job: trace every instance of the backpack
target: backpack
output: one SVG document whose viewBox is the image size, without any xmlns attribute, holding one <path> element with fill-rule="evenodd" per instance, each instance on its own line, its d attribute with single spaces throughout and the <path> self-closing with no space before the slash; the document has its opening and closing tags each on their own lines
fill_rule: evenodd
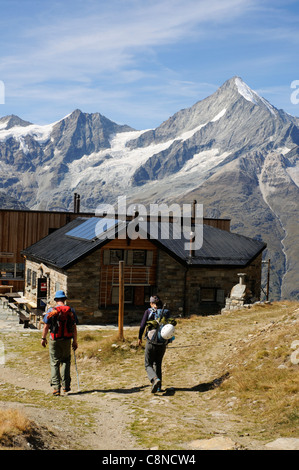
<svg viewBox="0 0 299 470">
<path fill-rule="evenodd" d="M 163 307 L 163 309 L 157 309 L 155 312 L 153 309 L 148 318 L 154 317 L 147 322 L 147 331 L 146 335 L 148 339 L 152 344 L 161 345 L 169 343 L 172 340 L 165 340 L 161 335 L 161 331 L 164 325 L 169 324 L 176 325 L 176 320 L 169 318 L 170 312 Z"/>
<path fill-rule="evenodd" d="M 75 318 L 74 314 L 72 310 L 69 306 L 64 305 L 62 306 L 56 306 L 48 315 L 51 336 L 53 340 L 64 338 L 72 338 L 74 335 Z"/>
</svg>

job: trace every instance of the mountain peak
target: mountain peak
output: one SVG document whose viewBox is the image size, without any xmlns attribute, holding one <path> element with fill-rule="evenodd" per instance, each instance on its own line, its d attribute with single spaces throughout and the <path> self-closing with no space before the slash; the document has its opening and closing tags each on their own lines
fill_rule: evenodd
<svg viewBox="0 0 299 470">
<path fill-rule="evenodd" d="M 1 118 L 0 119 L 0 123 L 5 124 L 7 124 L 6 125 L 5 129 L 8 130 L 14 127 L 25 127 L 31 125 L 32 123 L 28 121 L 26 121 L 13 114 L 12 115 L 8 115 Z"/>
<path fill-rule="evenodd" d="M 274 116 L 276 113 L 276 108 L 269 103 L 266 99 L 260 96 L 257 92 L 252 89 L 244 82 L 242 78 L 238 76 L 234 76 L 233 78 L 229 80 L 230 83 L 237 88 L 238 93 L 247 101 L 259 106 L 266 107 L 268 111 L 270 111 Z"/>
<path fill-rule="evenodd" d="M 239 77 L 234 77 L 234 83 L 240 95 L 242 95 L 246 100 L 251 102 L 255 104 L 258 104 L 258 99 L 260 99 L 259 95 L 254 91 Z"/>
</svg>

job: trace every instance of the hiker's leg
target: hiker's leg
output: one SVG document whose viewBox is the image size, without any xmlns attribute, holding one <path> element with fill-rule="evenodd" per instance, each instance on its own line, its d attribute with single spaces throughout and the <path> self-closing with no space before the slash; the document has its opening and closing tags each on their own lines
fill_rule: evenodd
<svg viewBox="0 0 299 470">
<path fill-rule="evenodd" d="M 155 356 L 155 368 L 157 377 L 160 379 L 162 386 L 162 362 L 166 349 L 166 345 L 158 345 L 160 346 L 156 347 Z"/>
<path fill-rule="evenodd" d="M 145 369 L 149 379 L 151 381 L 156 377 L 156 373 L 153 367 L 154 357 L 154 346 L 148 341 L 147 340 L 145 347 Z"/>
<path fill-rule="evenodd" d="M 61 389 L 60 388 L 60 384 L 61 380 L 60 375 L 60 366 L 59 347 L 58 343 L 59 342 L 50 340 L 49 343 L 50 369 L 51 367 L 51 386 L 52 386 L 57 390 Z"/>
<path fill-rule="evenodd" d="M 61 341 L 61 369 L 62 385 L 65 390 L 70 390 L 71 378 L 70 372 L 71 366 L 71 339 L 65 339 Z"/>
</svg>

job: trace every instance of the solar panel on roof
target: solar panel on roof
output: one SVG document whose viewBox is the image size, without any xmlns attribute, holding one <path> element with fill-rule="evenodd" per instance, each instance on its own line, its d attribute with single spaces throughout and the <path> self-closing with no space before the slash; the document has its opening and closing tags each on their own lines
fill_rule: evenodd
<svg viewBox="0 0 299 470">
<path fill-rule="evenodd" d="M 94 217 L 96 218 L 91 218 L 81 224 L 70 231 L 66 233 L 66 235 L 72 237 L 91 241 L 96 238 L 101 238 L 106 232 L 112 228 L 117 226 L 119 222 L 117 219 L 112 219 L 102 218 Z"/>
</svg>

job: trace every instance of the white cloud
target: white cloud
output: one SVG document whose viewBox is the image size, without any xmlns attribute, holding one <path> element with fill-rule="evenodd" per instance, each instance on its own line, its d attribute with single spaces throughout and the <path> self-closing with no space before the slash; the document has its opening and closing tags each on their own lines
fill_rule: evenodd
<svg viewBox="0 0 299 470">
<path fill-rule="evenodd" d="M 17 72 L 24 81 L 36 82 L 56 79 L 66 79 L 83 82 L 96 75 L 101 76 L 108 72 L 123 70 L 127 68 L 135 69 L 135 76 L 138 77 L 136 66 L 138 54 L 142 53 L 147 54 L 147 49 L 175 43 L 185 38 L 189 38 L 198 33 L 197 28 L 210 22 L 224 23 L 241 14 L 251 5 L 247 0 L 161 0 L 148 2 L 141 1 L 117 2 L 110 2 L 109 8 L 104 9 L 103 1 L 99 3 L 100 8 L 94 12 L 78 17 L 79 12 L 60 19 L 52 17 L 41 26 L 27 28 L 20 34 L 16 33 L 16 40 L 19 46 L 19 52 L 5 56 L 5 48 L 1 54 L 5 73 L 12 78 Z"/>
<path fill-rule="evenodd" d="M 16 22 L 13 30 L 6 34 L 5 25 L 10 23 L 0 19 L 0 39 L 3 45 L 0 50 L 1 70 L 0 78 L 6 85 L 6 106 L 0 110 L 5 112 L 10 102 L 27 107 L 27 116 L 21 111 L 14 112 L 29 120 L 33 120 L 34 112 L 39 120 L 43 112 L 43 121 L 56 120 L 76 107 L 89 112 L 99 111 L 111 118 L 130 124 L 126 116 L 142 117 L 146 106 L 147 118 L 158 119 L 169 116 L 171 112 L 190 105 L 211 93 L 226 79 L 235 74 L 241 74 L 240 70 L 253 70 L 254 66 L 265 69 L 265 58 L 273 61 L 273 66 L 283 58 L 283 51 L 268 54 L 267 50 L 254 49 L 254 54 L 246 53 L 254 41 L 271 44 L 271 35 L 265 36 L 264 30 L 273 31 L 273 36 L 286 41 L 296 37 L 294 27 L 288 32 L 290 14 L 282 25 L 278 23 L 279 11 L 275 1 L 249 0 L 111 0 L 107 3 L 103 0 L 70 0 L 47 2 L 11 0 L 7 4 L 20 5 L 20 12 L 16 10 Z M 223 45 L 224 43 L 240 53 L 222 57 L 218 50 L 228 54 Z M 187 71 L 183 54 L 196 45 L 195 55 L 190 54 Z M 276 23 L 264 25 L 269 10 Z M 254 28 L 249 19 L 260 17 L 264 19 Z M 237 42 L 246 41 L 248 49 L 243 51 Z M 180 48 L 180 52 L 176 58 L 176 50 Z"/>
</svg>

